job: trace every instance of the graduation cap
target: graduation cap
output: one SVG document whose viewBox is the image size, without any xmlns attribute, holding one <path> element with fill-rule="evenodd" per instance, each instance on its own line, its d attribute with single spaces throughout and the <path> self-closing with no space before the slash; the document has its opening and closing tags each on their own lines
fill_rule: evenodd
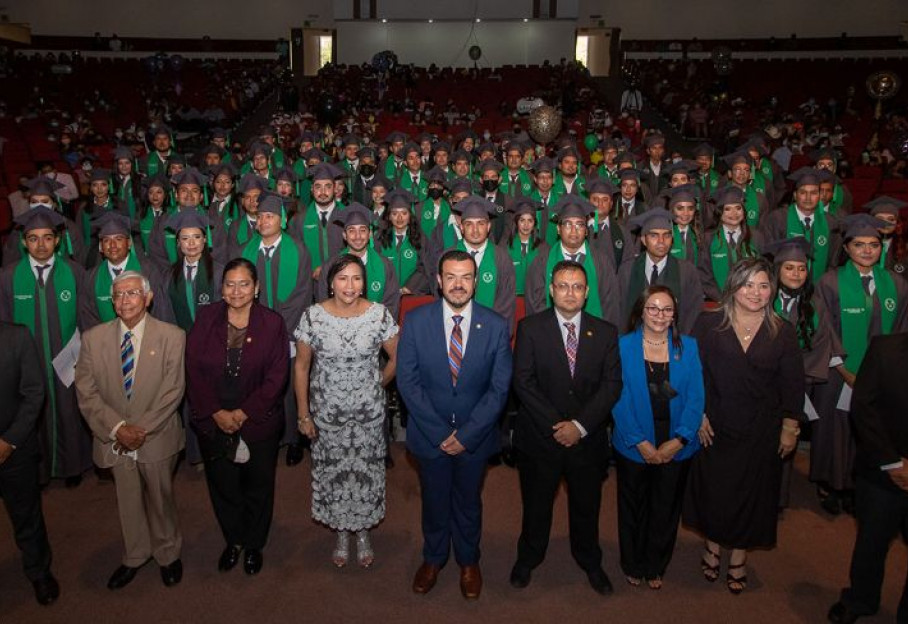
<svg viewBox="0 0 908 624">
<path fill-rule="evenodd" d="M 174 152 L 167 158 L 167 165 L 177 164 L 185 166 L 187 163 L 185 157 L 181 154 Z"/>
<path fill-rule="evenodd" d="M 874 199 L 863 206 L 870 214 L 875 215 L 883 213 L 892 214 L 898 216 L 901 209 L 908 207 L 908 203 L 885 195 Z"/>
<path fill-rule="evenodd" d="M 229 132 L 222 128 L 215 128 L 211 130 L 211 138 L 214 139 L 225 139 L 225 140 L 229 138 Z"/>
<path fill-rule="evenodd" d="M 312 181 L 323 180 L 333 180 L 346 175 L 344 171 L 332 164 L 323 162 L 309 167 L 307 171 L 307 175 Z"/>
<path fill-rule="evenodd" d="M 763 254 L 767 256 L 772 256 L 774 263 L 779 264 L 788 261 L 800 262 L 807 263 L 810 255 L 810 242 L 803 236 L 792 237 L 772 242 L 764 245 L 763 250 Z"/>
<path fill-rule="evenodd" d="M 148 133 L 153 139 L 160 135 L 171 137 L 172 133 L 171 129 L 167 126 L 163 124 L 159 124 Z"/>
<path fill-rule="evenodd" d="M 812 167 L 804 166 L 788 176 L 788 180 L 794 180 L 796 189 L 807 185 L 812 185 L 819 186 L 824 177 L 822 172 Z"/>
<path fill-rule="evenodd" d="M 390 209 L 397 208 L 405 208 L 410 209 L 411 205 L 417 201 L 417 197 L 405 189 L 399 188 L 390 191 L 384 196 L 384 201 Z"/>
<path fill-rule="evenodd" d="M 512 151 L 517 151 L 523 154 L 527 147 L 520 139 L 513 138 L 508 141 L 507 147 L 505 153 L 508 153 Z"/>
<path fill-rule="evenodd" d="M 114 162 L 121 160 L 127 160 L 132 161 L 134 157 L 133 152 L 128 148 L 124 146 L 120 146 L 115 149 L 113 158 Z"/>
<path fill-rule="evenodd" d="M 624 152 L 619 154 L 616 160 L 616 164 L 620 167 L 621 164 L 630 164 L 632 169 L 636 168 L 637 161 L 633 154 L 629 152 Z"/>
<path fill-rule="evenodd" d="M 250 145 L 249 152 L 249 156 L 252 157 L 259 155 L 262 155 L 269 159 L 273 151 L 272 146 L 268 144 L 261 141 L 255 141 Z"/>
<path fill-rule="evenodd" d="M 301 157 L 307 162 L 313 159 L 317 159 L 321 162 L 325 162 L 328 158 L 328 155 L 323 151 L 317 147 L 313 147 L 301 153 Z"/>
<path fill-rule="evenodd" d="M 630 168 L 620 169 L 618 172 L 619 179 L 623 181 L 628 179 L 633 180 L 639 184 L 640 182 L 640 172 L 632 167 Z"/>
<path fill-rule="evenodd" d="M 534 174 L 538 174 L 544 172 L 552 172 L 555 170 L 556 166 L 554 162 L 551 158 L 546 157 L 542 157 L 537 160 L 532 164 L 531 169 Z"/>
<path fill-rule="evenodd" d="M 376 150 L 373 147 L 367 146 L 360 148 L 357 152 L 357 158 L 362 159 L 367 157 L 371 157 L 374 160 L 377 156 Z"/>
<path fill-rule="evenodd" d="M 426 141 L 431 143 L 434 139 L 433 135 L 427 132 L 420 132 L 416 138 L 416 142 L 421 144 Z"/>
<path fill-rule="evenodd" d="M 745 164 L 751 167 L 754 163 L 754 160 L 747 150 L 744 149 L 722 156 L 722 160 L 725 162 L 729 169 L 733 168 L 737 164 Z"/>
<path fill-rule="evenodd" d="M 401 151 L 401 155 L 405 158 L 409 153 L 415 153 L 421 156 L 422 152 L 420 146 L 414 142 L 407 142 L 403 147 Z"/>
<path fill-rule="evenodd" d="M 306 142 L 315 144 L 319 142 L 321 138 L 318 133 L 311 131 L 304 131 L 300 133 L 298 140 L 299 143 L 304 143 Z"/>
<path fill-rule="evenodd" d="M 497 216 L 498 206 L 492 202 L 482 197 L 470 196 L 457 203 L 452 209 L 459 213 L 462 219 L 490 219 Z"/>
<path fill-rule="evenodd" d="M 262 192 L 266 191 L 266 186 L 264 180 L 254 173 L 246 173 L 240 180 L 237 191 L 238 193 L 243 194 L 248 193 L 249 191 L 257 189 Z"/>
<path fill-rule="evenodd" d="M 455 163 L 462 160 L 468 162 L 468 163 L 472 161 L 472 157 L 469 153 L 461 149 L 457 149 L 451 156 L 451 162 Z"/>
<path fill-rule="evenodd" d="M 813 163 L 817 163 L 821 160 L 831 160 L 834 164 L 837 163 L 838 158 L 834 149 L 830 148 L 823 148 L 811 152 L 809 156 Z"/>
<path fill-rule="evenodd" d="M 715 154 L 715 149 L 707 143 L 702 143 L 693 148 L 691 153 L 694 158 L 702 156 L 706 156 L 710 158 L 713 158 Z"/>
<path fill-rule="evenodd" d="M 258 136 L 263 138 L 266 137 L 271 137 L 273 138 L 277 136 L 277 134 L 275 130 L 272 126 L 268 125 L 260 126 L 260 130 Z"/>
<path fill-rule="evenodd" d="M 466 192 L 472 194 L 474 191 L 473 182 L 467 178 L 458 178 L 449 182 L 449 188 L 451 195 L 460 192 Z"/>
<path fill-rule="evenodd" d="M 761 135 L 751 135 L 747 142 L 743 145 L 743 149 L 750 150 L 752 149 L 762 156 L 765 156 L 769 154 L 769 150 L 765 138 Z"/>
<path fill-rule="evenodd" d="M 91 226 L 93 231 L 97 232 L 99 237 L 122 235 L 129 237 L 134 229 L 134 223 L 130 217 L 113 210 L 105 212 L 91 221 Z"/>
<path fill-rule="evenodd" d="M 745 192 L 736 186 L 730 185 L 724 187 L 718 188 L 712 195 L 710 200 L 718 207 L 723 207 L 727 205 L 733 205 L 738 204 L 743 205 L 745 201 Z"/>
<path fill-rule="evenodd" d="M 676 162 L 674 162 L 668 165 L 665 170 L 670 179 L 672 175 L 681 173 L 686 174 L 689 176 L 698 170 L 698 165 L 691 161 L 682 159 Z"/>
<path fill-rule="evenodd" d="M 425 174 L 425 176 L 429 183 L 438 183 L 443 185 L 441 186 L 446 186 L 447 179 L 447 175 L 445 171 L 439 167 L 434 167 Z"/>
<path fill-rule="evenodd" d="M 669 199 L 669 208 L 670 208 L 680 203 L 691 203 L 696 204 L 699 193 L 699 189 L 694 185 L 690 184 L 686 184 L 668 189 L 666 194 Z"/>
<path fill-rule="evenodd" d="M 393 143 L 398 142 L 405 142 L 408 138 L 406 134 L 402 132 L 398 131 L 392 131 L 386 138 L 386 142 L 393 144 Z"/>
<path fill-rule="evenodd" d="M 557 154 L 557 162 L 560 164 L 565 157 L 572 156 L 577 160 L 580 161 L 581 157 L 579 152 L 576 147 L 572 146 L 568 146 L 560 150 Z"/>
<path fill-rule="evenodd" d="M 53 197 L 59 189 L 64 188 L 64 185 L 53 179 L 43 176 L 39 176 L 28 181 L 26 185 L 31 195 L 47 195 Z"/>
<path fill-rule="evenodd" d="M 173 181 L 176 186 L 187 185 L 195 185 L 201 188 L 206 185 L 207 181 L 203 175 L 196 169 L 192 167 L 188 167 L 173 177 Z"/>
<path fill-rule="evenodd" d="M 61 228 L 65 225 L 65 218 L 54 210 L 43 205 L 38 205 L 31 208 L 25 212 L 15 217 L 14 222 L 25 232 L 37 229 L 49 229 L 54 230 Z"/>
<path fill-rule="evenodd" d="M 613 195 L 619 191 L 610 181 L 603 178 L 597 178 L 587 179 L 586 188 L 587 192 L 590 196 L 595 193 Z"/>
<path fill-rule="evenodd" d="M 479 149 L 475 150 L 477 154 L 481 154 L 486 152 L 490 152 L 493 154 L 495 154 L 497 150 L 493 143 L 488 142 L 481 145 L 480 144 Z"/>
<path fill-rule="evenodd" d="M 91 171 L 90 178 L 90 182 L 100 181 L 109 182 L 110 176 L 111 174 L 110 170 L 102 168 L 96 168 Z"/>
<path fill-rule="evenodd" d="M 457 141 L 459 143 L 461 143 L 468 138 L 473 140 L 474 142 L 479 139 L 478 135 L 471 129 L 467 129 L 459 135 L 458 134 Z"/>
<path fill-rule="evenodd" d="M 206 156 L 210 154 L 214 154 L 221 157 L 225 154 L 226 150 L 212 143 L 205 147 L 200 153 L 201 156 Z"/>
<path fill-rule="evenodd" d="M 580 218 L 585 219 L 596 212 L 597 208 L 589 202 L 578 195 L 566 194 L 560 199 L 552 209 L 553 213 L 552 220 L 559 223 L 565 219 L 570 218 Z"/>
<path fill-rule="evenodd" d="M 370 190 L 376 187 L 384 188 L 389 191 L 393 188 L 393 184 L 386 178 L 380 174 L 376 174 L 370 181 L 367 187 Z"/>
<path fill-rule="evenodd" d="M 344 136 L 342 140 L 342 145 L 345 147 L 350 145 L 354 145 L 358 147 L 360 146 L 361 142 L 360 138 L 354 134 L 351 133 Z"/>
<path fill-rule="evenodd" d="M 179 211 L 169 216 L 165 222 L 165 226 L 175 232 L 179 232 L 182 228 L 196 228 L 206 233 L 210 223 L 207 214 L 201 213 L 197 210 L 189 209 L 191 210 Z"/>
<path fill-rule="evenodd" d="M 332 220 L 345 228 L 362 225 L 367 226 L 371 226 L 375 219 L 376 215 L 369 209 L 357 202 L 353 202 L 341 210 L 336 211 L 336 217 Z"/>
<path fill-rule="evenodd" d="M 284 207 L 286 198 L 276 193 L 265 190 L 259 198 L 257 209 L 258 213 L 272 213 L 280 216 L 284 216 Z"/>
<path fill-rule="evenodd" d="M 480 163 L 478 168 L 480 172 L 492 171 L 499 172 L 503 169 L 503 165 L 496 160 L 492 159 L 485 159 Z"/>
<path fill-rule="evenodd" d="M 451 153 L 451 147 L 449 143 L 445 141 L 437 141 L 432 147 L 432 153 L 433 155 L 438 152 L 442 151 L 449 154 Z"/>
<path fill-rule="evenodd" d="M 631 217 L 628 222 L 633 232 L 638 230 L 642 236 L 653 230 L 672 230 L 674 221 L 674 217 L 669 211 L 659 208 L 654 208 Z"/>
<path fill-rule="evenodd" d="M 648 149 L 656 145 L 662 144 L 663 146 L 665 143 L 665 137 L 660 134 L 651 134 L 646 136 L 643 141 L 644 147 Z"/>
<path fill-rule="evenodd" d="M 603 152 L 613 149 L 617 151 L 619 150 L 619 144 L 614 140 L 610 138 L 606 138 L 599 142 L 598 148 Z"/>
<path fill-rule="evenodd" d="M 870 237 L 881 238 L 880 229 L 890 228 L 891 224 L 872 215 L 863 213 L 847 215 L 844 219 L 845 230 L 844 239 L 847 241 L 856 237 Z"/>
<path fill-rule="evenodd" d="M 526 214 L 536 215 L 536 211 L 541 207 L 541 203 L 528 196 L 516 196 L 510 200 L 508 208 L 515 216 Z"/>
<path fill-rule="evenodd" d="M 273 176 L 276 181 L 286 181 L 294 184 L 298 181 L 298 177 L 292 167 L 285 166 L 274 172 Z"/>
<path fill-rule="evenodd" d="M 231 163 L 223 163 L 211 167 L 209 171 L 213 181 L 215 179 L 221 175 L 226 175 L 232 179 L 237 175 L 237 170 Z"/>
</svg>

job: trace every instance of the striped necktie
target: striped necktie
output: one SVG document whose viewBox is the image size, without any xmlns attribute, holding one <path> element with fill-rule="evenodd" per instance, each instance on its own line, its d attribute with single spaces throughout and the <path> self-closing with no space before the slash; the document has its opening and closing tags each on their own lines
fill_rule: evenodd
<svg viewBox="0 0 908 624">
<path fill-rule="evenodd" d="M 124 335 L 123 341 L 121 345 L 121 367 L 123 378 L 123 386 L 127 399 L 131 399 L 135 374 L 135 356 L 131 330 L 127 331 Z"/>
<path fill-rule="evenodd" d="M 566 322 L 562 324 L 566 327 L 568 334 L 565 345 L 566 353 L 569 365 L 570 372 L 572 377 L 574 376 L 578 345 L 578 341 L 575 329 L 575 324 L 570 322 Z"/>
<path fill-rule="evenodd" d="M 449 343 L 449 349 L 448 358 L 452 379 L 452 383 L 456 385 L 461 367 L 463 355 L 463 339 L 461 325 L 463 318 L 461 315 L 454 315 L 452 319 L 454 323 Z"/>
</svg>

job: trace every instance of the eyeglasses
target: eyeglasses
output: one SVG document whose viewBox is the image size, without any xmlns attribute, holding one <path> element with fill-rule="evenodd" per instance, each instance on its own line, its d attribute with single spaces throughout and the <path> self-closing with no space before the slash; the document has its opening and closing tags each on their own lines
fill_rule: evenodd
<svg viewBox="0 0 908 624">
<path fill-rule="evenodd" d="M 587 287 L 586 284 L 575 283 L 571 284 L 565 283 L 559 283 L 554 285 L 555 290 L 561 294 L 565 294 L 570 291 L 570 292 L 581 293 L 585 291 Z"/>
<path fill-rule="evenodd" d="M 247 290 L 253 286 L 253 282 L 250 280 L 245 280 L 243 281 L 225 281 L 223 284 L 224 288 L 228 290 Z"/>
<path fill-rule="evenodd" d="M 882 245 L 880 242 L 876 241 L 868 242 L 858 241 L 854 241 L 850 244 L 857 250 L 861 250 L 868 249 L 872 251 L 875 251 L 880 249 Z"/>
<path fill-rule="evenodd" d="M 123 299 L 128 299 L 132 300 L 140 298 L 144 295 L 144 291 L 141 289 L 130 289 L 132 290 L 120 291 L 114 291 L 112 295 L 112 299 L 116 301 Z"/>
<path fill-rule="evenodd" d="M 567 230 L 581 231 L 587 228 L 586 222 L 580 222 L 564 221 L 559 224 L 559 226 Z"/>
<path fill-rule="evenodd" d="M 660 307 L 653 305 L 649 305 L 644 307 L 645 312 L 650 316 L 654 316 L 653 317 L 661 315 L 668 316 L 673 316 L 675 310 L 673 306 Z"/>
</svg>

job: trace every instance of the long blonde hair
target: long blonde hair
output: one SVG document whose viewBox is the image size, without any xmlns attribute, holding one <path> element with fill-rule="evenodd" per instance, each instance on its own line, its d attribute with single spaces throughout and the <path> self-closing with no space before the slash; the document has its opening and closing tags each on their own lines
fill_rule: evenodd
<svg viewBox="0 0 908 624">
<path fill-rule="evenodd" d="M 736 319 L 736 306 L 734 298 L 734 294 L 743 287 L 755 275 L 761 272 L 765 272 L 770 283 L 771 295 L 768 303 L 764 309 L 764 317 L 761 324 L 767 326 L 771 337 L 775 338 L 784 322 L 774 311 L 773 304 L 776 294 L 776 288 L 773 278 L 773 268 L 769 261 L 762 257 L 751 257 L 741 259 L 730 270 L 719 304 L 718 310 L 722 312 L 724 319 L 718 330 L 724 330 L 732 326 Z"/>
</svg>

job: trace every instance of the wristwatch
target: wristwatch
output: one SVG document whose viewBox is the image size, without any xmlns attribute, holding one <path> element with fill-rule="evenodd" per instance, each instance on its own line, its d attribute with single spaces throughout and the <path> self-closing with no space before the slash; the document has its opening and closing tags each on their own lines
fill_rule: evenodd
<svg viewBox="0 0 908 624">
<path fill-rule="evenodd" d="M 679 435 L 680 436 L 676 436 L 676 438 L 684 448 L 688 443 L 688 440 Z"/>
</svg>

